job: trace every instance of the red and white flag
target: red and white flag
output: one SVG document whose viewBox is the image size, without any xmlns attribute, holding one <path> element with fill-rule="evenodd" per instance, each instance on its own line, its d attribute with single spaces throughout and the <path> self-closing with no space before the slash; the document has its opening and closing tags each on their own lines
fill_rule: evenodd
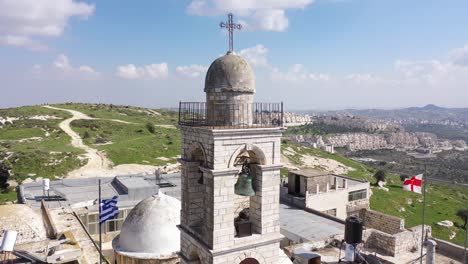
<svg viewBox="0 0 468 264">
<path fill-rule="evenodd" d="M 422 180 L 423 174 L 418 174 L 420 175 L 413 176 L 409 179 L 405 180 L 403 186 L 403 190 L 411 191 L 412 192 L 421 193 L 423 181 Z"/>
</svg>

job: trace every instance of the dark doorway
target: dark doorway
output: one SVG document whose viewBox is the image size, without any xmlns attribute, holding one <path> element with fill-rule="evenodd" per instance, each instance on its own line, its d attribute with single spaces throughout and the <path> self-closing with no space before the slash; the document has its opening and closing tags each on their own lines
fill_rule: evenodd
<svg viewBox="0 0 468 264">
<path fill-rule="evenodd" d="M 247 258 L 240 262 L 240 264 L 260 264 L 256 259 L 252 258 Z"/>
<path fill-rule="evenodd" d="M 296 194 L 300 194 L 300 177 L 299 175 L 295 175 L 295 181 L 294 179 L 295 188 L 295 190 L 294 188 Z"/>
</svg>

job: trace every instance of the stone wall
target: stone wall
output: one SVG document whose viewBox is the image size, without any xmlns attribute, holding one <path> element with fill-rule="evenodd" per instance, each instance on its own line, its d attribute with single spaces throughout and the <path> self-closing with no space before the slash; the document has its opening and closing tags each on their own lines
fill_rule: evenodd
<svg viewBox="0 0 468 264">
<path fill-rule="evenodd" d="M 346 207 L 346 211 L 348 216 L 353 215 L 357 213 L 359 216 L 360 211 L 363 210 L 368 210 L 370 209 L 369 198 L 368 196 L 366 199 L 362 199 L 353 201 L 349 201 Z"/>
<path fill-rule="evenodd" d="M 404 228 L 404 219 L 392 216 L 382 213 L 370 210 L 364 209 L 359 212 L 359 216 L 363 221 L 363 223 L 366 228 L 370 228 L 378 230 L 392 235 L 401 232 Z"/>
<path fill-rule="evenodd" d="M 327 190 L 327 183 L 329 187 L 330 185 L 330 178 L 332 178 L 328 175 L 322 175 L 324 176 L 319 176 L 306 178 L 307 190 L 311 193 L 316 193 L 317 185 L 319 185 L 319 191 L 322 192 L 326 192 Z"/>
<path fill-rule="evenodd" d="M 464 248 L 461 246 L 442 240 L 434 238 L 431 238 L 437 243 L 436 248 L 436 252 L 440 254 L 459 261 L 461 262 L 464 263 L 468 263 L 468 254 L 465 255 L 465 259 L 464 262 L 463 261 L 464 252 Z"/>
<path fill-rule="evenodd" d="M 192 261 L 199 258 L 199 263 L 235 263 L 242 256 L 253 256 L 264 249 L 263 260 L 259 263 L 277 263 L 279 242 L 282 238 L 280 231 L 279 215 L 280 171 L 280 141 L 283 130 L 279 128 L 225 129 L 211 129 L 188 127 L 181 126 L 183 141 L 182 145 L 183 155 L 179 161 L 182 165 L 182 173 L 181 186 L 182 193 L 181 242 L 181 263 L 198 263 Z M 245 198 L 237 195 L 234 188 L 240 170 L 234 161 L 242 154 L 248 154 L 252 162 L 259 165 L 251 165 L 255 196 Z M 245 206 L 249 206 L 250 218 L 253 234 L 246 237 L 236 237 L 235 233 L 234 220 L 238 211 Z M 190 219 L 199 219 L 194 215 L 204 215 L 200 232 L 191 223 Z M 204 185 L 197 184 L 200 174 L 200 170 L 203 174 Z M 190 206 L 194 202 L 192 198 L 199 199 L 202 206 Z M 200 152 L 202 159 L 194 159 Z"/>
<path fill-rule="evenodd" d="M 284 203 L 295 206 L 301 208 L 305 208 L 306 206 L 306 201 L 305 197 L 299 197 L 291 195 L 288 194 L 288 187 L 281 186 L 280 189 L 280 200 Z"/>
<path fill-rule="evenodd" d="M 395 254 L 399 254 L 413 250 L 417 250 L 420 249 L 421 245 L 421 234 L 422 226 L 416 226 L 414 227 L 403 231 L 399 233 L 394 235 L 396 239 L 395 252 Z M 431 228 L 429 227 L 431 226 L 425 226 L 425 228 L 426 232 L 430 233 Z"/>
<path fill-rule="evenodd" d="M 363 234 L 363 238 L 365 242 L 365 247 L 371 248 L 379 250 L 382 254 L 386 254 L 394 257 L 407 252 L 414 250 L 418 250 L 421 246 L 421 226 L 417 226 L 407 230 L 402 230 L 401 232 L 392 235 L 378 230 L 372 229 L 366 229 Z M 425 230 L 430 234 L 431 226 L 425 226 Z"/>
<path fill-rule="evenodd" d="M 363 238 L 365 242 L 365 247 L 376 249 L 377 249 L 382 252 L 382 254 L 390 255 L 391 256 L 395 256 L 395 251 L 396 239 L 395 237 L 391 235 L 378 230 L 370 229 L 366 229 L 363 234 Z"/>
</svg>

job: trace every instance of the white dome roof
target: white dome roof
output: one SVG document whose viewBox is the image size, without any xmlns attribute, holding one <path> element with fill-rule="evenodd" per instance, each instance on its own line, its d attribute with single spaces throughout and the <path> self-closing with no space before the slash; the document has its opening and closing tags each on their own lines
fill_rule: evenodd
<svg viewBox="0 0 468 264">
<path fill-rule="evenodd" d="M 122 227 L 120 235 L 114 239 L 113 244 L 114 249 L 122 254 L 129 255 L 141 255 L 146 258 L 162 258 L 171 256 L 180 249 L 180 232 L 176 225 L 180 224 L 180 213 L 181 205 L 180 201 L 175 198 L 160 193 L 144 200 L 139 203 L 131 210 Z"/>
</svg>

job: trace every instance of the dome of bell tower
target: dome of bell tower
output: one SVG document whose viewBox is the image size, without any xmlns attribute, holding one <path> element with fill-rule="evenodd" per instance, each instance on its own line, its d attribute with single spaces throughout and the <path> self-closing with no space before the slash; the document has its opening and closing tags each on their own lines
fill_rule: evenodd
<svg viewBox="0 0 468 264">
<path fill-rule="evenodd" d="M 206 75 L 204 91 L 208 93 L 217 92 L 255 93 L 255 78 L 252 69 L 245 59 L 237 55 L 230 50 L 227 54 L 215 60 L 209 68 Z"/>
</svg>

